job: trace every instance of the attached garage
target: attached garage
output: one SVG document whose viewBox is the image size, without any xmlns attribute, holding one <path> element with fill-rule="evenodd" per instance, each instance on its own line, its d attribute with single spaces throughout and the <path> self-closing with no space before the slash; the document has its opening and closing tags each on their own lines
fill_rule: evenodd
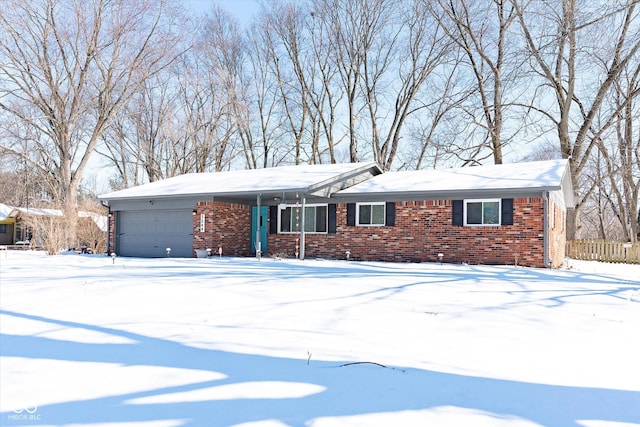
<svg viewBox="0 0 640 427">
<path fill-rule="evenodd" d="M 167 257 L 166 249 L 171 248 L 171 257 L 193 257 L 193 217 L 191 209 L 172 209 L 174 210 L 120 211 L 117 217 L 117 244 L 116 251 L 120 256 L 143 257 Z"/>
</svg>

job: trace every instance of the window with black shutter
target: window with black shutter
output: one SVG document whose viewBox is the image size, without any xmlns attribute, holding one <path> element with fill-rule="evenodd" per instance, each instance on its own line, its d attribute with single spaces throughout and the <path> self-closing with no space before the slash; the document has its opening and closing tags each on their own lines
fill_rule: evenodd
<svg viewBox="0 0 640 427">
<path fill-rule="evenodd" d="M 356 204 L 354 203 L 348 203 L 347 206 L 347 226 L 355 226 L 356 224 Z"/>
<path fill-rule="evenodd" d="M 278 220 L 278 206 L 270 206 L 269 209 L 269 234 L 277 234 Z"/>
<path fill-rule="evenodd" d="M 456 200 L 452 201 L 452 225 L 457 226 L 490 226 L 513 225 L 513 199 L 509 198 L 503 199 L 486 199 Z"/>
<path fill-rule="evenodd" d="M 385 224 L 387 226 L 395 226 L 395 202 L 388 202 L 386 203 Z"/>
<path fill-rule="evenodd" d="M 464 226 L 464 204 L 463 200 L 452 200 L 452 225 L 457 226 Z"/>
<path fill-rule="evenodd" d="M 337 225 L 336 204 L 329 204 L 328 207 L 328 233 L 331 234 L 335 234 L 336 232 Z"/>
<path fill-rule="evenodd" d="M 501 225 L 513 225 L 513 199 L 511 198 L 501 199 Z"/>
</svg>

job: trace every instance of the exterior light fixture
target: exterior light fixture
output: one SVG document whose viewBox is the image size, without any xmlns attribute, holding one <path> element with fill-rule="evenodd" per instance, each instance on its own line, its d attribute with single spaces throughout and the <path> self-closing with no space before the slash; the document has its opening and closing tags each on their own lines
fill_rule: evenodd
<svg viewBox="0 0 640 427">
<path fill-rule="evenodd" d="M 285 194 L 283 193 L 282 199 L 280 200 L 279 207 L 280 210 L 286 210 L 287 207 Z"/>
<path fill-rule="evenodd" d="M 171 249 L 172 248 L 168 247 L 166 249 L 167 257 L 170 257 Z"/>
<path fill-rule="evenodd" d="M 192 214 L 194 217 L 197 213 L 197 210 L 195 209 L 192 210 Z"/>
<path fill-rule="evenodd" d="M 444 256 L 444 254 L 443 253 L 439 253 L 438 256 L 438 260 L 440 263 L 441 264 L 442 264 Z"/>
</svg>

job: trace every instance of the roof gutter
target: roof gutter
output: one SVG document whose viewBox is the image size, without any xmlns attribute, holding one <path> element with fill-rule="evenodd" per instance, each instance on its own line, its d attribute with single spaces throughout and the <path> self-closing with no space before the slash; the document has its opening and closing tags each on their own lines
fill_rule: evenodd
<svg viewBox="0 0 640 427">
<path fill-rule="evenodd" d="M 345 193 L 341 191 L 331 196 L 332 199 L 344 200 L 345 202 L 354 201 L 364 201 L 368 202 L 377 201 L 402 201 L 425 200 L 443 200 L 493 198 L 518 197 L 539 197 L 540 193 L 558 190 L 560 188 L 550 187 L 539 187 L 536 188 L 484 189 L 439 190 L 413 191 L 404 191 L 396 192 L 392 191 L 376 192 L 367 192 L 359 193 L 346 191 Z"/>
<path fill-rule="evenodd" d="M 215 192 L 195 193 L 181 194 L 177 195 L 173 194 L 162 194 L 162 193 L 143 195 L 143 196 L 138 195 L 122 197 L 105 197 L 99 196 L 98 200 L 110 202 L 113 201 L 118 202 L 122 202 L 144 200 L 207 200 L 214 197 L 218 200 L 228 200 L 232 203 L 241 203 L 241 201 L 248 203 L 255 203 L 255 199 L 259 194 L 263 196 L 268 195 L 272 195 L 276 196 L 280 195 L 284 192 L 288 194 L 303 193 L 307 192 L 309 188 L 303 187 L 298 188 L 289 188 L 284 190 L 280 189 L 271 189 L 240 192 Z"/>
</svg>

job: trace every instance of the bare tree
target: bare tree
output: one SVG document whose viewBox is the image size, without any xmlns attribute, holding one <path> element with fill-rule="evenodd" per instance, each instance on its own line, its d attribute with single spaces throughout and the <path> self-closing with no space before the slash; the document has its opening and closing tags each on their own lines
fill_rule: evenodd
<svg viewBox="0 0 640 427">
<path fill-rule="evenodd" d="M 305 87 L 314 125 L 312 152 L 310 162 L 315 163 L 322 163 L 322 158 L 326 154 L 330 163 L 337 163 L 336 147 L 346 138 L 347 133 L 339 129 L 339 106 L 344 97 L 344 89 L 337 82 L 339 74 L 337 69 L 332 66 L 332 53 L 331 30 L 328 22 L 317 18 L 317 13 L 313 10 L 309 12 L 311 18 L 309 26 L 311 48 L 313 61 L 306 66 L 311 69 L 306 73 L 312 76 L 305 81 Z M 321 139 L 326 143 L 326 148 L 320 145 Z"/>
<path fill-rule="evenodd" d="M 229 18 L 217 7 L 215 19 L 210 17 L 203 23 L 208 27 L 208 31 L 193 31 L 193 37 L 184 37 L 183 45 L 189 46 L 171 66 L 146 80 L 119 115 L 109 130 L 109 138 L 105 138 L 106 155 L 116 167 L 120 176 L 117 180 L 128 185 L 132 177 L 137 184 L 147 180 L 151 182 L 184 173 L 222 170 L 228 166 L 234 155 L 232 140 L 236 128 L 227 94 L 227 78 L 221 67 L 216 49 L 225 47 L 210 43 L 220 43 L 220 37 L 211 34 L 212 26 Z M 188 28 L 198 28 L 198 23 L 190 20 L 183 26 L 186 34 Z"/>
<path fill-rule="evenodd" d="M 565 0 L 558 2 L 512 0 L 518 16 L 518 20 L 530 57 L 531 68 L 541 83 L 535 92 L 531 107 L 552 123 L 557 133 L 562 156 L 570 160 L 571 175 L 577 202 L 576 209 L 567 213 L 567 233 L 569 240 L 575 237 L 579 223 L 578 211 L 590 193 L 581 190 L 581 176 L 598 141 L 601 130 L 594 130 L 594 124 L 606 97 L 627 65 L 638 61 L 638 51 L 640 47 L 640 30 L 638 24 L 637 0 L 626 0 L 622 2 L 581 2 L 577 0 Z M 552 98 L 554 103 L 547 103 Z"/>
<path fill-rule="evenodd" d="M 607 173 L 598 182 L 599 196 L 608 202 L 610 210 L 618 221 L 622 237 L 626 241 L 636 242 L 639 230 L 637 221 L 640 190 L 640 110 L 636 101 L 640 92 L 640 62 L 634 64 L 632 69 L 626 68 L 615 83 L 613 92 L 605 102 L 610 107 L 608 116 L 605 124 L 598 127 L 602 130 L 592 137 L 597 138 L 598 156 L 601 160 L 601 168 Z"/>
<path fill-rule="evenodd" d="M 262 39 L 265 57 L 271 73 L 275 79 L 279 102 L 279 107 L 276 113 L 282 115 L 282 125 L 286 128 L 285 135 L 289 135 L 290 149 L 293 153 L 293 162 L 299 165 L 302 161 L 304 139 L 310 127 L 310 114 L 309 103 L 307 99 L 307 77 L 303 69 L 303 56 L 308 45 L 304 39 L 306 31 L 306 14 L 303 8 L 292 3 L 273 2 L 270 10 L 264 12 L 262 16 Z"/>
<path fill-rule="evenodd" d="M 208 98 L 207 104 L 214 109 L 208 112 L 207 127 L 212 138 L 209 142 L 214 144 L 214 160 L 216 171 L 228 167 L 231 160 L 243 153 L 245 166 L 250 168 L 265 167 L 269 164 L 269 158 L 274 140 L 273 132 L 278 126 L 271 126 L 272 120 L 271 113 L 275 103 L 271 97 L 273 79 L 264 56 L 264 29 L 258 21 L 245 37 L 238 21 L 218 6 L 214 6 L 206 16 L 195 47 L 193 60 L 202 68 L 200 77 L 206 81 L 203 94 L 206 93 Z"/>
<path fill-rule="evenodd" d="M 319 163 L 326 161 L 336 163 L 335 148 L 341 137 L 336 136 L 337 107 L 342 98 L 342 91 L 336 80 L 338 74 L 331 61 L 332 50 L 329 40 L 330 31 L 327 21 L 313 9 L 309 9 L 304 3 L 294 3 L 272 2 L 270 7 L 260 16 L 261 24 L 260 39 L 264 48 L 262 57 L 268 62 L 278 90 L 278 108 L 273 112 L 282 116 L 281 120 L 292 139 L 293 162 L 297 164 L 302 162 Z"/>
<path fill-rule="evenodd" d="M 173 176 L 178 172 L 180 162 L 184 161 L 183 156 L 178 159 L 170 155 L 179 147 L 173 144 L 178 142 L 168 137 L 167 132 L 172 126 L 171 120 L 175 113 L 175 105 L 174 100 L 176 96 L 171 86 L 173 82 L 168 76 L 163 73 L 152 77 L 146 80 L 118 116 L 118 120 L 128 123 L 129 135 L 122 135 L 123 139 L 113 138 L 107 145 L 117 144 L 115 150 L 121 151 L 122 144 L 125 144 L 132 149 L 128 157 L 134 159 L 135 177 L 140 177 L 139 170 L 143 170 L 149 182 L 155 181 Z M 126 171 L 126 164 L 118 168 Z M 115 130 L 120 131 L 121 125 Z"/>
<path fill-rule="evenodd" d="M 372 49 L 375 38 L 382 29 L 385 23 L 385 15 L 392 9 L 388 6 L 393 0 L 319 0 L 314 2 L 314 12 L 316 17 L 325 21 L 331 30 L 329 37 L 331 42 L 332 62 L 338 71 L 345 95 L 347 118 L 347 125 L 349 140 L 349 162 L 357 162 L 363 155 L 358 153 L 358 124 L 363 106 L 358 102 L 363 76 L 363 69 L 365 58 L 365 53 Z"/>
<path fill-rule="evenodd" d="M 507 106 L 504 100 L 505 86 L 513 76 L 512 70 L 516 67 L 513 58 L 514 47 L 518 45 L 510 35 L 509 29 L 516 16 L 513 6 L 501 0 L 487 0 L 483 2 L 470 2 L 466 0 L 437 0 L 437 6 L 432 6 L 432 11 L 453 42 L 455 42 L 466 58 L 464 64 L 469 70 L 475 82 L 473 92 L 479 98 L 474 105 L 468 105 L 463 109 L 470 117 L 474 125 L 482 129 L 495 164 L 503 163 L 503 147 L 510 138 L 504 138 L 503 127 L 505 110 Z M 481 116 L 477 117 L 475 105 L 481 107 Z"/>
<path fill-rule="evenodd" d="M 111 189 L 116 190 L 132 187 L 144 183 L 144 176 L 142 168 L 143 162 L 141 147 L 137 140 L 134 123 L 128 119 L 129 116 L 125 113 L 121 113 L 119 117 L 113 120 L 111 124 L 101 138 L 103 143 L 96 148 L 96 152 L 106 158 L 115 169 L 115 173 L 109 178 L 109 185 Z"/>
<path fill-rule="evenodd" d="M 37 162 L 39 158 L 38 153 L 31 149 L 32 145 L 25 139 L 21 140 L 24 156 L 20 157 L 12 153 L 7 153 L 1 156 L 0 171 L 0 201 L 9 205 L 19 207 L 30 207 L 39 206 L 43 200 L 48 204 L 52 199 L 53 195 L 48 187 L 47 176 L 43 176 L 41 169 L 32 168 L 32 162 Z M 8 141 L 17 138 L 8 133 L 5 137 L 0 137 Z M 18 147 L 19 142 L 11 143 L 14 147 Z M 30 157 L 31 161 L 26 160 L 24 157 Z"/>
<path fill-rule="evenodd" d="M 447 53 L 449 41 L 420 1 L 403 2 L 395 0 L 363 1 L 312 0 L 310 12 L 299 6 L 296 19 L 278 33 L 284 44 L 298 86 L 295 92 L 301 94 L 300 108 L 309 124 L 311 139 L 311 161 L 316 162 L 321 154 L 327 152 L 331 161 L 336 161 L 335 147 L 343 138 L 337 130 L 336 124 L 344 123 L 348 145 L 349 161 L 354 162 L 368 157 L 374 159 L 385 169 L 390 169 L 398 152 L 407 119 L 423 105 L 417 99 L 428 78 L 440 64 Z M 326 150 L 321 148 L 321 136 L 326 140 Z M 344 120 L 340 120 L 340 111 L 344 111 Z M 364 147 L 362 141 L 370 141 Z"/>
<path fill-rule="evenodd" d="M 226 169 L 237 153 L 232 140 L 236 132 L 235 120 L 226 88 L 225 76 L 220 77 L 220 68 L 212 66 L 209 59 L 201 54 L 202 50 L 196 49 L 186 58 L 190 60 L 180 61 L 180 69 L 175 72 L 176 77 L 174 82 L 176 94 L 172 116 L 166 122 L 164 134 L 171 147 L 182 147 L 182 152 L 175 156 L 173 162 L 179 165 L 176 173 L 219 171 Z"/>
<path fill-rule="evenodd" d="M 443 29 L 423 5 L 422 0 L 400 4 L 389 3 L 388 21 L 385 25 L 391 27 L 391 33 L 384 32 L 376 42 L 377 49 L 370 52 L 365 52 L 363 87 L 364 99 L 370 119 L 374 159 L 386 170 L 390 170 L 397 155 L 406 124 L 411 115 L 422 110 L 425 104 L 425 100 L 420 100 L 426 81 L 437 71 L 447 73 L 443 66 L 449 59 L 451 42 L 444 33 Z M 393 9 L 397 10 L 397 15 L 393 15 Z"/>
<path fill-rule="evenodd" d="M 459 61 L 453 55 L 448 65 L 442 66 L 427 79 L 418 99 L 416 108 L 419 112 L 409 126 L 410 145 L 404 149 L 404 156 L 401 150 L 402 163 L 399 169 L 422 169 L 426 167 L 434 168 L 442 164 L 458 163 L 468 148 L 463 145 L 466 137 L 468 127 L 465 123 L 465 118 L 457 111 L 470 95 L 466 86 L 458 83 L 459 78 L 462 68 L 458 66 Z"/>
<path fill-rule="evenodd" d="M 178 17 L 175 13 L 167 14 L 164 1 L 152 2 L 132 0 L 92 0 L 85 2 L 57 0 L 40 0 L 34 1 L 6 0 L 0 13 L 0 78 L 4 83 L 0 88 L 0 110 L 24 127 L 35 127 L 42 136 L 34 143 L 44 159 L 44 163 L 31 163 L 34 168 L 49 169 L 51 178 L 57 188 L 60 202 L 72 225 L 67 230 L 67 245 L 75 241 L 75 219 L 77 215 L 77 191 L 90 158 L 104 131 L 145 80 L 166 66 L 171 60 L 171 53 L 176 40 L 168 30 L 171 17 Z M 2 148 L 32 162 L 19 148 L 6 145 Z"/>
<path fill-rule="evenodd" d="M 599 149 L 591 158 L 582 175 L 583 187 L 588 188 L 588 195 L 584 200 L 581 212 L 581 227 L 576 238 L 596 238 L 608 240 L 630 240 L 626 222 L 622 217 L 624 213 L 624 205 L 621 213 L 617 189 L 621 182 L 619 170 L 615 165 L 614 154 L 609 152 L 603 155 Z M 598 145 L 607 144 L 602 140 Z"/>
<path fill-rule="evenodd" d="M 239 23 L 228 13 L 217 7 L 213 7 L 205 19 L 202 29 L 198 34 L 194 52 L 190 56 L 193 65 L 188 82 L 192 89 L 181 96 L 181 102 L 185 109 L 189 127 L 191 133 L 189 137 L 197 159 L 201 159 L 196 170 L 214 170 L 219 171 L 229 167 L 230 163 L 241 150 L 234 142 L 238 136 L 244 136 L 244 126 L 238 121 L 246 101 L 244 92 L 246 83 L 245 68 L 247 48 Z M 194 102 L 189 102 L 190 97 Z"/>
</svg>

